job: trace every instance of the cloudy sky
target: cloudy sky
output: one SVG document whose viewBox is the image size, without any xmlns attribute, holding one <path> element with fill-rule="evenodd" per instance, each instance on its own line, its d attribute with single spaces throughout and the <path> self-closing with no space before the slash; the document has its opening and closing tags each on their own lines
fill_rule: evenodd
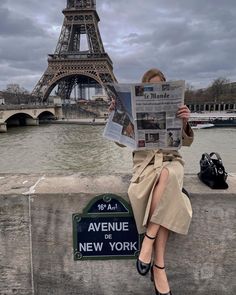
<svg viewBox="0 0 236 295">
<path fill-rule="evenodd" d="M 166 75 L 168 79 L 184 79 L 196 88 L 208 86 L 213 80 L 219 77 L 224 77 L 236 82 L 236 0 L 230 0 L 130 0 L 97 0 L 97 10 L 101 20 L 99 26 L 105 48 L 112 59 L 114 64 L 114 72 L 119 82 L 135 82 L 139 81 L 144 71 L 151 67 L 159 67 Z M 5 88 L 8 83 L 17 83 L 31 91 L 47 67 L 47 53 L 54 53 L 63 20 L 62 10 L 66 5 L 66 0 L 0 0 L 0 90 Z"/>
</svg>

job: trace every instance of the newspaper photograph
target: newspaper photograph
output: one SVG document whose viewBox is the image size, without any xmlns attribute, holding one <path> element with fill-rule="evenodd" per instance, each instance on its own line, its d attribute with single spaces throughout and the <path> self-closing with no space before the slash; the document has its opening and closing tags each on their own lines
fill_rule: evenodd
<svg viewBox="0 0 236 295">
<path fill-rule="evenodd" d="M 163 82 L 152 84 L 148 83 L 140 84 L 106 84 L 106 91 L 110 99 L 115 101 L 115 109 L 110 116 L 104 131 L 104 137 L 136 150 L 139 149 L 161 149 L 176 150 L 180 148 L 182 144 L 182 120 L 176 117 L 177 112 L 179 107 L 184 104 L 185 81 L 172 81 L 170 82 Z"/>
<path fill-rule="evenodd" d="M 132 114 L 131 84 L 107 84 L 105 87 L 108 96 L 110 100 L 115 100 L 115 109 L 110 115 L 103 134 L 105 137 L 111 140 L 124 145 L 133 149 L 136 145 L 134 129 L 134 122 Z"/>
</svg>

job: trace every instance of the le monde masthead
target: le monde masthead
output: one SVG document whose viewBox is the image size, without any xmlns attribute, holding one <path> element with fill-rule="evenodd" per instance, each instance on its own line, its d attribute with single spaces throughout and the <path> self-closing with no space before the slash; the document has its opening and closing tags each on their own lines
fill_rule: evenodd
<svg viewBox="0 0 236 295">
<path fill-rule="evenodd" d="M 49 54 L 48 63 L 48 67 L 34 88 L 32 94 L 37 97 L 42 101 L 46 101 L 54 88 L 57 87 L 57 95 L 64 99 L 69 99 L 72 91 L 76 85 L 80 91 L 80 97 L 82 98 L 83 87 L 95 87 L 100 84 L 101 86 L 105 83 L 110 82 L 117 82 L 113 72 L 113 65 L 111 59 L 105 51 L 98 26 L 100 19 L 96 10 L 96 0 L 67 0 L 67 7 L 62 11 L 64 15 L 64 20 L 57 46 L 54 54 Z M 81 41 L 83 37 L 87 42 L 87 49 L 83 50 Z"/>
</svg>

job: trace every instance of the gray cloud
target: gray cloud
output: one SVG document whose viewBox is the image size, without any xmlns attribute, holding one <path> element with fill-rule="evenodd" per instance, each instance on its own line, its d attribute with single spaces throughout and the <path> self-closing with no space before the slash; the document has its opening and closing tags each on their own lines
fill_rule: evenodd
<svg viewBox="0 0 236 295">
<path fill-rule="evenodd" d="M 117 1 L 103 0 L 97 0 L 97 8 L 101 21 L 99 25 L 105 48 L 112 59 L 114 64 L 114 71 L 119 81 L 126 82 L 139 81 L 144 71 L 150 67 L 159 67 L 164 71 L 169 79 L 184 79 L 197 87 L 205 87 L 214 79 L 223 75 L 231 80 L 236 80 L 236 69 L 234 61 L 236 42 L 236 4 L 235 0 L 227 0 L 223 2 L 219 0 L 200 1 L 190 0 L 150 0 L 146 1 L 136 0 L 121 0 Z M 0 9 L 0 89 L 4 88 L 7 83 L 16 82 L 31 90 L 47 67 L 47 53 L 54 53 L 63 20 L 62 10 L 66 5 L 66 0 L 20 0 L 14 2 L 10 0 L 1 0 Z"/>
<path fill-rule="evenodd" d="M 0 7 L 0 35 L 7 38 L 9 36 L 18 36 L 29 37 L 33 35 L 44 35 L 44 33 L 42 29 L 35 24 L 33 23 L 32 19 L 31 19 L 27 17 L 22 17 L 22 16 L 17 14 L 17 13 L 13 14 L 8 8 Z"/>
</svg>

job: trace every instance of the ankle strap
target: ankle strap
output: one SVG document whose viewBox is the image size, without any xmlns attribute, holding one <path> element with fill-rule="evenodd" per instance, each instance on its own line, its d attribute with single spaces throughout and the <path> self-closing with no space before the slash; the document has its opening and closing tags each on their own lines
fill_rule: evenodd
<svg viewBox="0 0 236 295">
<path fill-rule="evenodd" d="M 154 264 L 155 267 L 159 269 L 165 269 L 165 266 L 161 267 L 156 264 Z"/>
<path fill-rule="evenodd" d="M 145 236 L 150 239 L 153 240 L 157 237 L 156 236 L 154 237 L 149 236 L 146 232 L 145 235 Z"/>
</svg>

